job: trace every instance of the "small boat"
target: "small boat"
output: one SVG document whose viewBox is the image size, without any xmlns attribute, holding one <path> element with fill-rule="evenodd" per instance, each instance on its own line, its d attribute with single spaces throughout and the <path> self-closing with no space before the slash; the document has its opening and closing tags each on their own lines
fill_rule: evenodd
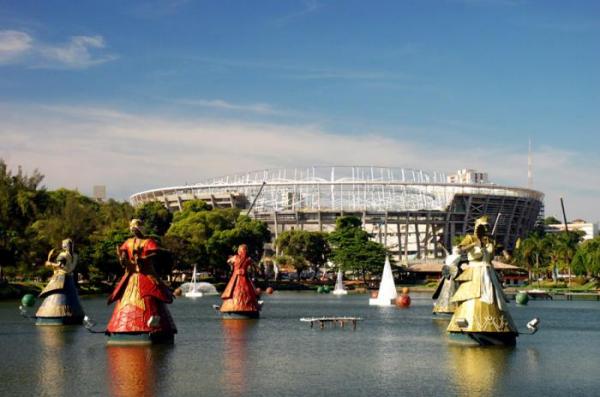
<svg viewBox="0 0 600 397">
<path fill-rule="evenodd" d="M 394 281 L 390 263 L 388 257 L 386 256 L 382 277 L 377 298 L 369 298 L 369 305 L 382 306 L 393 306 L 397 297 L 397 292 Z"/>
<path fill-rule="evenodd" d="M 348 292 L 345 288 L 343 282 L 343 278 L 342 271 L 338 270 L 336 283 L 335 286 L 333 293 L 335 295 L 346 295 L 349 293 Z"/>
</svg>

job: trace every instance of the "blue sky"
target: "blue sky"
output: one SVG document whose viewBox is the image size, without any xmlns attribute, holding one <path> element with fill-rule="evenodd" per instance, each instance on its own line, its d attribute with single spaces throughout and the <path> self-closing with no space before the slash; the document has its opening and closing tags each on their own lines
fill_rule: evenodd
<svg viewBox="0 0 600 397">
<path fill-rule="evenodd" d="M 0 2 L 0 155 L 12 165 L 43 170 L 48 187 L 67 186 L 90 192 L 92 184 L 106 184 L 110 195 L 123 199 L 136 191 L 197 181 L 205 177 L 254 168 L 322 164 L 369 164 L 403 166 L 451 172 L 458 168 L 476 168 L 488 171 L 493 182 L 518 186 L 526 186 L 527 142 L 531 136 L 534 150 L 534 187 L 546 193 L 547 213 L 558 215 L 558 197 L 565 196 L 569 218 L 600 219 L 599 127 L 600 115 L 600 2 L 592 1 L 448 0 L 432 1 L 154 1 L 144 2 L 83 2 L 38 1 Z"/>
</svg>

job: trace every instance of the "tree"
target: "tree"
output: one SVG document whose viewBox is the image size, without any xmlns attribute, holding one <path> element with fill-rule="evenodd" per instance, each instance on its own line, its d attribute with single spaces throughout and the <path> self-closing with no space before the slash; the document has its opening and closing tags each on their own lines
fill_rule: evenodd
<svg viewBox="0 0 600 397">
<path fill-rule="evenodd" d="M 248 255 L 258 264 L 263 254 L 263 245 L 271 240 L 271 233 L 265 223 L 257 220 L 253 220 L 247 216 L 241 215 L 237 219 L 233 228 L 226 230 L 217 230 L 209 239 L 207 243 L 207 254 L 209 262 L 213 269 L 219 271 L 228 269 L 227 262 L 228 257 L 235 253 L 240 244 L 246 244 L 248 248 Z"/>
<path fill-rule="evenodd" d="M 30 226 L 46 209 L 48 202 L 48 194 L 44 188 L 39 188 L 44 176 L 36 169 L 32 174 L 27 176 L 19 166 L 16 175 L 11 172 L 4 160 L 0 159 L 0 270 L 4 267 L 14 268 L 19 267 L 26 271 L 30 268 L 32 255 L 30 247 L 33 236 Z"/>
<path fill-rule="evenodd" d="M 359 218 L 351 216 L 341 217 L 336 220 L 336 229 L 328 235 L 328 240 L 331 247 L 331 258 L 336 265 L 343 271 L 349 270 L 359 274 L 366 282 L 366 274 L 374 272 L 381 272 L 385 259 L 387 253 L 385 247 L 381 244 L 370 240 L 368 233 L 361 228 L 361 222 Z"/>
<path fill-rule="evenodd" d="M 552 225 L 561 224 L 562 222 L 555 217 L 553 216 L 549 216 L 544 219 L 544 225 Z"/>
<path fill-rule="evenodd" d="M 142 221 L 145 233 L 149 235 L 162 236 L 166 233 L 170 226 L 173 219 L 173 214 L 161 203 L 156 201 L 144 203 L 144 204 L 136 209 L 134 216 Z"/>
<path fill-rule="evenodd" d="M 320 232 L 313 232 L 301 230 L 289 230 L 281 233 L 275 243 L 281 253 L 290 258 L 287 262 L 295 267 L 299 277 L 301 271 L 305 269 L 308 265 L 311 265 L 315 275 L 320 267 L 326 263 L 331 251 L 327 239 L 327 234 Z"/>
<path fill-rule="evenodd" d="M 532 280 L 533 269 L 535 269 L 535 273 L 539 279 L 539 270 L 546 267 L 548 263 L 548 258 L 547 254 L 548 246 L 548 241 L 543 234 L 536 233 L 531 233 L 528 237 L 518 243 L 515 255 L 516 260 L 519 265 L 528 269 L 528 274 L 529 284 Z"/>
<path fill-rule="evenodd" d="M 596 238 L 582 242 L 577 249 L 572 261 L 571 264 L 573 271 L 576 275 L 586 275 L 589 277 L 597 277 L 600 273 L 600 237 L 596 237 Z"/>
<path fill-rule="evenodd" d="M 570 232 L 551 233 L 547 235 L 549 251 L 552 265 L 554 266 L 567 267 L 569 280 L 570 284 L 571 272 L 571 263 L 577 249 L 578 245 L 582 238 L 582 232 Z"/>
<path fill-rule="evenodd" d="M 227 262 L 228 257 L 233 254 L 239 245 L 243 243 L 248 246 L 248 254 L 257 262 L 262 255 L 264 243 L 270 241 L 270 232 L 265 223 L 251 219 L 246 216 L 239 216 L 239 209 L 231 208 L 222 209 L 218 208 L 212 209 L 201 201 L 191 201 L 184 204 L 183 210 L 175 215 L 171 226 L 165 236 L 165 241 L 167 245 L 178 247 L 176 258 L 178 264 L 187 267 L 196 264 L 201 268 L 217 273 L 223 273 L 228 269 Z"/>
</svg>

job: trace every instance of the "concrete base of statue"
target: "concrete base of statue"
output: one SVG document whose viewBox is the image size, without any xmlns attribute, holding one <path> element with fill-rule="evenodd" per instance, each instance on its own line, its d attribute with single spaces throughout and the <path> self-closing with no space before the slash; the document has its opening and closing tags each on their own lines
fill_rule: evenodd
<svg viewBox="0 0 600 397">
<path fill-rule="evenodd" d="M 83 316 L 70 316 L 68 317 L 36 317 L 36 325 L 41 326 L 54 326 L 75 325 L 83 325 Z"/>
<path fill-rule="evenodd" d="M 121 346 L 126 345 L 141 345 L 164 344 L 172 344 L 174 341 L 174 334 L 170 333 L 110 333 L 108 337 L 107 345 L 117 345 Z"/>
<path fill-rule="evenodd" d="M 497 332 L 449 332 L 449 337 L 452 342 L 462 344 L 460 345 L 481 346 L 490 346 L 494 345 L 507 346 L 512 346 L 516 345 L 516 339 L 519 334 L 504 332 L 499 333 Z"/>
</svg>

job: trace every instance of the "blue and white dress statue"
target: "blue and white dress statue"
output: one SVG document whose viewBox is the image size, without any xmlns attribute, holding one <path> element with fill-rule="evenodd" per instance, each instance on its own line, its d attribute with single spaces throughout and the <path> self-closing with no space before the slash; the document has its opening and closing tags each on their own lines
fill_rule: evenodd
<svg viewBox="0 0 600 397">
<path fill-rule="evenodd" d="M 40 294 L 39 297 L 44 299 L 36 314 L 36 325 L 61 325 L 82 324 L 84 316 L 84 312 L 79 299 L 77 291 L 74 277 L 72 273 L 77 264 L 77 256 L 74 252 L 73 240 L 69 239 L 62 240 L 62 250 L 58 255 L 54 261 L 52 261 L 54 250 L 50 251 L 45 266 L 52 268 L 54 272 L 48 284 Z"/>
</svg>

